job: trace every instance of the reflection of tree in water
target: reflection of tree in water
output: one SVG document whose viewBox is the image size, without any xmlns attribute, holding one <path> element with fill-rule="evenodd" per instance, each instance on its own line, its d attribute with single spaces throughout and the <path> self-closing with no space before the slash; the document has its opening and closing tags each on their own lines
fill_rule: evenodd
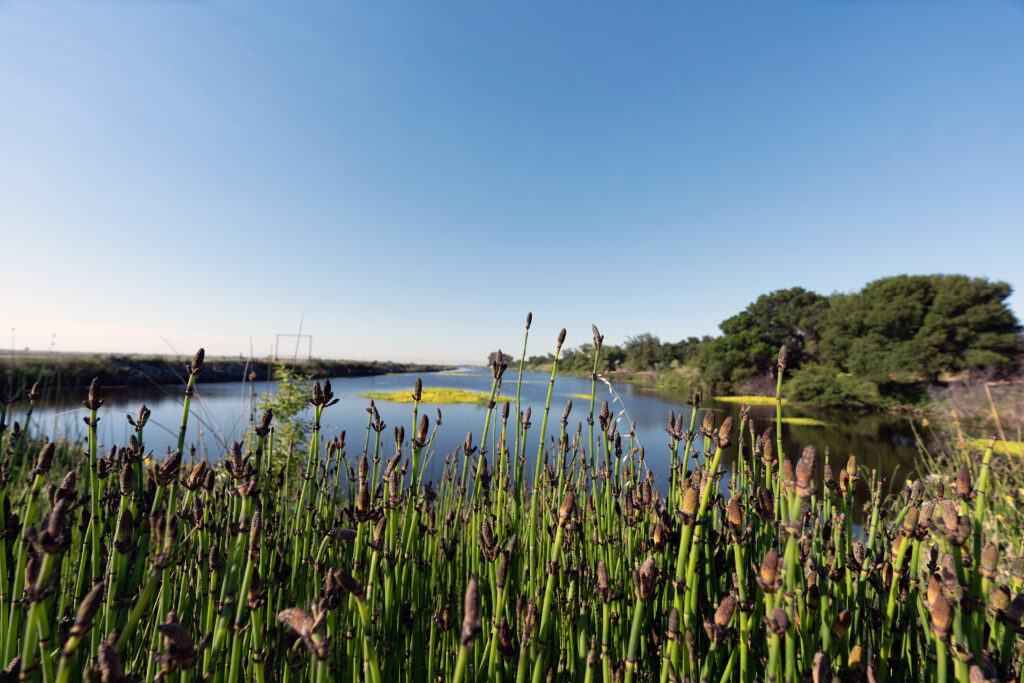
<svg viewBox="0 0 1024 683">
<path fill-rule="evenodd" d="M 889 490 L 897 490 L 914 471 L 918 456 L 907 420 L 895 416 L 812 412 L 785 405 L 784 417 L 814 417 L 829 423 L 825 427 L 784 424 L 782 434 L 784 451 L 794 460 L 806 445 L 814 445 L 823 457 L 826 447 L 830 452 L 830 461 L 836 474 L 850 453 L 857 454 L 863 477 L 857 488 L 857 501 L 867 501 L 868 475 L 873 467 L 889 479 Z M 690 409 L 685 403 L 686 396 L 670 395 L 637 385 L 612 383 L 622 402 L 616 401 L 604 384 L 598 383 L 597 403 L 607 399 L 616 416 L 624 406 L 628 410 L 619 423 L 625 449 L 629 447 L 627 416 L 635 421 L 647 464 L 654 473 L 656 486 L 664 493 L 668 482 L 669 437 L 665 432 L 668 409 L 674 410 L 688 425 Z M 99 426 L 103 443 L 122 443 L 127 437 L 128 423 L 117 414 L 122 410 L 133 411 L 143 402 L 153 409 L 151 446 L 163 451 L 161 440 L 175 439 L 174 421 L 181 418 L 178 387 L 131 387 L 110 391 L 109 413 Z M 201 385 L 193 405 L 194 417 L 201 428 L 196 434 L 197 443 L 210 442 L 209 458 L 217 461 L 225 450 L 213 435 L 226 439 L 246 428 L 251 407 L 249 387 L 226 383 Z M 363 391 L 409 391 L 415 376 L 404 376 L 337 380 L 334 390 L 351 394 L 332 410 L 323 425 L 327 431 L 354 430 L 366 425 L 365 400 L 352 397 Z M 444 409 L 445 423 L 438 433 L 438 452 L 432 462 L 443 462 L 443 454 L 460 443 L 468 430 L 478 439 L 483 407 L 477 406 L 448 406 Z M 81 429 L 81 395 L 72 391 L 62 405 L 46 404 L 36 417 L 41 425 L 67 420 L 70 432 Z M 739 404 L 707 400 L 704 406 L 715 411 L 717 425 L 729 414 L 734 418 L 733 442 L 721 464 L 727 471 L 732 467 L 739 438 Z M 541 375 L 527 375 L 523 380 L 524 405 L 533 405 L 534 416 L 543 404 L 549 378 Z M 476 391 L 490 389 L 490 372 L 461 377 L 434 378 L 433 383 Z M 575 394 L 590 392 L 590 378 L 560 377 L 555 389 L 564 395 L 554 403 L 556 407 Z M 774 405 L 752 406 L 751 414 L 757 434 L 775 424 Z M 401 424 L 405 416 L 398 404 L 380 404 L 386 423 Z M 572 432 L 577 422 L 585 423 L 589 400 L 574 400 Z M 257 397 L 272 387 L 260 381 L 253 386 Z M 531 442 L 537 437 L 538 424 L 528 437 Z M 743 435 L 747 450 L 751 441 L 748 433 Z M 702 448 L 702 439 L 696 439 L 695 448 Z M 66 417 L 54 416 L 68 410 Z M 428 477 L 438 473 L 430 469 Z"/>
<path fill-rule="evenodd" d="M 862 507 L 869 502 L 869 476 L 872 469 L 887 479 L 886 492 L 899 493 L 907 480 L 917 477 L 917 453 L 910 426 L 904 418 L 885 415 L 849 415 L 826 413 L 813 415 L 827 422 L 828 426 L 801 426 L 784 424 L 782 430 L 783 447 L 787 458 L 795 462 L 805 446 L 814 445 L 821 455 L 817 479 L 820 485 L 823 477 L 824 452 L 828 449 L 829 463 L 836 474 L 845 466 L 849 455 L 855 455 L 863 476 L 857 487 L 855 521 L 860 521 L 863 514 Z M 757 433 L 775 425 L 775 412 L 772 406 L 751 407 L 751 416 Z M 733 404 L 716 403 L 713 407 L 720 420 L 727 414 L 732 414 L 738 425 L 739 407 Z M 795 416 L 796 410 L 784 408 L 783 416 Z"/>
</svg>

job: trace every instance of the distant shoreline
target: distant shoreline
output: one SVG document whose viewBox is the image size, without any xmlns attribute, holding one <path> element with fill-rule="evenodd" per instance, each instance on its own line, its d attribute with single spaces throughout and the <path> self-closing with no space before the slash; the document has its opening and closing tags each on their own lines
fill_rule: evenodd
<svg viewBox="0 0 1024 683">
<path fill-rule="evenodd" d="M 97 376 L 104 387 L 116 387 L 181 383 L 185 375 L 184 365 L 191 357 L 123 354 L 41 354 L 0 357 L 0 390 L 26 390 L 33 382 L 40 381 L 45 390 L 72 389 L 86 386 Z M 455 366 L 384 361 L 363 361 L 320 359 L 281 360 L 207 357 L 200 375 L 200 383 L 238 382 L 253 376 L 256 381 L 271 380 L 274 366 L 282 364 L 295 368 L 305 375 L 318 378 L 375 376 L 392 373 L 446 371 Z"/>
</svg>

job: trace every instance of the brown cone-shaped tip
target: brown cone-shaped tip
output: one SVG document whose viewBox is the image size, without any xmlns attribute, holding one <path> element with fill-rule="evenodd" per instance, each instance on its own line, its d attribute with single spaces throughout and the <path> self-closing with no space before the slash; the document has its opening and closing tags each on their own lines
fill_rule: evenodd
<svg viewBox="0 0 1024 683">
<path fill-rule="evenodd" d="M 816 467 L 817 452 L 814 446 L 807 446 L 803 451 L 797 463 L 795 473 L 796 489 L 799 495 L 806 498 L 813 494 L 815 489 L 813 481 Z"/>
<path fill-rule="evenodd" d="M 565 526 L 568 522 L 575 509 L 575 495 L 573 491 L 569 491 L 566 495 L 559 509 L 559 513 L 558 522 L 560 526 Z"/>
<path fill-rule="evenodd" d="M 848 658 L 848 664 L 849 668 L 860 672 L 863 669 L 864 661 L 863 645 L 857 644 L 850 649 L 850 652 Z"/>
<path fill-rule="evenodd" d="M 999 555 L 998 548 L 995 543 L 989 541 L 984 547 L 982 551 L 979 566 L 979 573 L 986 578 L 994 578 Z"/>
<path fill-rule="evenodd" d="M 460 637 L 460 641 L 463 646 L 468 646 L 478 637 L 481 631 L 480 610 L 480 596 L 477 581 L 475 577 L 471 577 L 467 586 L 464 598 L 464 614 L 462 628 Z"/>
<path fill-rule="evenodd" d="M 927 529 L 929 525 L 935 509 L 935 503 L 931 500 L 926 500 L 921 505 L 918 520 L 918 526 L 923 529 Z"/>
<path fill-rule="evenodd" d="M 716 625 L 723 628 L 727 626 L 731 620 L 737 604 L 736 599 L 730 595 L 726 595 L 722 600 L 719 605 L 714 616 L 714 621 Z"/>
<path fill-rule="evenodd" d="M 906 514 L 902 523 L 902 530 L 904 534 L 908 536 L 916 531 L 919 521 L 919 508 L 915 505 L 911 505 Z"/>
<path fill-rule="evenodd" d="M 952 617 L 952 607 L 945 595 L 940 591 L 934 598 L 929 608 L 931 628 L 933 632 L 937 637 L 944 638 L 948 635 Z"/>
<path fill-rule="evenodd" d="M 991 591 L 989 595 L 989 607 L 990 611 L 997 615 L 1005 612 L 1010 605 L 1011 599 L 1009 590 L 1004 586 L 998 586 Z"/>
<path fill-rule="evenodd" d="M 760 565 L 758 581 L 764 591 L 769 593 L 774 592 L 778 574 L 779 557 L 777 552 L 773 548 L 766 552 Z"/>
<path fill-rule="evenodd" d="M 947 534 L 952 534 L 956 532 L 959 520 L 955 503 L 951 500 L 947 499 L 942 501 L 942 520 Z"/>
<path fill-rule="evenodd" d="M 973 490 L 970 473 L 966 465 L 964 465 L 958 471 L 955 483 L 955 494 L 962 499 L 966 499 L 970 498 Z"/>
<path fill-rule="evenodd" d="M 781 473 L 783 485 L 788 491 L 792 491 L 794 489 L 795 481 L 793 465 L 788 459 L 783 459 L 781 463 Z"/>
<path fill-rule="evenodd" d="M 713 410 L 706 410 L 703 416 L 701 425 L 702 433 L 709 437 L 713 435 L 715 430 L 715 415 Z"/>
<path fill-rule="evenodd" d="M 682 503 L 682 510 L 683 514 L 693 517 L 698 512 L 699 495 L 697 489 L 690 485 L 684 492 Z"/>
<path fill-rule="evenodd" d="M 820 651 L 814 654 L 811 672 L 812 679 L 812 683 L 829 683 L 831 679 L 830 677 L 831 669 L 827 655 Z"/>
<path fill-rule="evenodd" d="M 55 453 L 55 444 L 51 442 L 43 446 L 37 458 L 36 465 L 36 474 L 45 474 L 51 468 Z"/>
<path fill-rule="evenodd" d="M 729 437 L 733 421 L 732 416 L 730 415 L 724 419 L 719 428 L 718 433 L 718 439 L 720 447 L 726 447 L 729 442 Z"/>
<path fill-rule="evenodd" d="M 104 581 L 98 581 L 92 588 L 80 604 L 77 611 L 74 625 L 72 627 L 72 635 L 80 636 L 87 632 L 91 627 L 93 622 L 93 618 L 101 605 L 105 586 Z"/>
<path fill-rule="evenodd" d="M 605 564 L 604 560 L 599 560 L 597 566 L 597 581 L 598 589 L 602 591 L 607 591 L 609 587 L 606 564 Z"/>
<path fill-rule="evenodd" d="M 789 617 L 785 609 L 779 607 L 775 607 L 767 619 L 766 624 L 771 632 L 776 635 L 782 635 L 789 629 Z"/>
<path fill-rule="evenodd" d="M 742 528 L 743 524 L 743 513 L 740 501 L 740 497 L 738 495 L 734 495 L 729 501 L 727 505 L 726 511 L 728 523 L 734 528 L 737 529 Z"/>
</svg>

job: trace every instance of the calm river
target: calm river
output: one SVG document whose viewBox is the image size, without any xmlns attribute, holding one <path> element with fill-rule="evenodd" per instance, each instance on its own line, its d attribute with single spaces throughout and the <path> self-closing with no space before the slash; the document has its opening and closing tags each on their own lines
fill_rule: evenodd
<svg viewBox="0 0 1024 683">
<path fill-rule="evenodd" d="M 914 471 L 916 452 L 910 428 L 902 418 L 886 416 L 846 416 L 827 414 L 814 416 L 828 423 L 824 426 L 784 425 L 783 440 L 787 456 L 797 457 L 804 446 L 813 444 L 822 452 L 828 447 L 836 470 L 853 452 L 861 464 L 888 476 L 891 487 L 899 487 Z M 253 396 L 277 390 L 274 382 L 202 384 L 201 374 L 189 424 L 188 443 L 197 447 L 199 455 L 213 460 L 220 459 L 231 442 L 242 437 L 253 413 Z M 181 415 L 181 386 L 155 386 L 106 389 L 99 430 L 102 444 L 125 444 L 131 429 L 125 414 L 135 413 L 144 402 L 153 412 L 146 434 L 147 447 L 159 456 L 174 446 Z M 625 383 L 614 386 L 615 394 L 598 382 L 598 400 L 607 400 L 621 419 L 619 431 L 626 435 L 629 421 L 635 422 L 637 439 L 644 448 L 647 461 L 663 484 L 667 470 L 668 438 L 664 430 L 668 411 L 690 415 L 684 397 L 663 395 L 648 388 Z M 361 451 L 367 420 L 365 392 L 411 391 L 416 375 L 400 374 L 332 380 L 339 403 L 327 409 L 322 423 L 327 438 L 347 429 L 349 454 Z M 444 420 L 437 436 L 428 477 L 439 475 L 443 455 L 462 443 L 467 432 L 473 432 L 477 444 L 487 408 L 477 405 L 440 405 Z M 78 438 L 84 434 L 82 396 L 41 404 L 33 418 L 33 431 Z M 586 421 L 589 402 L 573 395 L 590 393 L 590 379 L 562 375 L 556 380 L 549 431 L 557 430 L 562 408 L 570 397 L 574 402 L 569 428 Z M 491 373 L 479 368 L 466 368 L 453 372 L 420 374 L 425 387 L 448 387 L 479 391 L 490 391 Z M 532 406 L 534 416 L 527 453 L 534 455 L 548 382 L 547 374 L 527 373 L 523 376 L 522 404 Z M 383 443 L 389 443 L 393 425 L 405 424 L 407 437 L 411 436 L 411 405 L 377 401 L 379 412 L 388 426 Z M 759 431 L 772 422 L 775 408 L 764 406 L 751 410 Z M 711 402 L 706 407 L 716 410 L 719 422 L 726 413 L 738 413 L 739 405 Z M 502 394 L 515 396 L 516 373 L 511 367 L 506 375 Z M 435 420 L 436 408 L 424 402 L 420 411 Z M 784 411 L 787 416 L 810 415 L 791 409 Z M 13 420 L 23 406 L 14 406 Z M 531 463 L 524 471 L 534 471 Z M 391 455 L 390 444 L 384 454 Z"/>
</svg>

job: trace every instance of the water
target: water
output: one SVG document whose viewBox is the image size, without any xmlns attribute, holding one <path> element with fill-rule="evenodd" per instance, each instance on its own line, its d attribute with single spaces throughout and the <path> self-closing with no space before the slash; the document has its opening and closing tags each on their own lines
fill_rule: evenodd
<svg viewBox="0 0 1024 683">
<path fill-rule="evenodd" d="M 787 456 L 795 459 L 806 445 L 815 445 L 822 454 L 827 447 L 837 472 L 852 452 L 861 464 L 889 478 L 890 488 L 897 490 L 915 472 L 916 450 L 907 422 L 892 416 L 815 415 L 786 407 L 784 416 L 814 416 L 829 423 L 827 427 L 783 425 L 783 443 Z M 253 390 L 256 396 L 277 390 L 273 382 L 203 384 L 200 377 L 190 417 L 187 443 L 196 446 L 199 456 L 218 461 L 233 441 L 242 439 L 253 413 Z M 132 430 L 126 418 L 145 403 L 153 412 L 146 430 L 146 446 L 159 457 L 176 444 L 181 415 L 182 386 L 157 386 L 107 389 L 98 430 L 102 445 L 125 444 Z M 619 430 L 628 446 L 629 420 L 635 423 L 637 443 L 644 448 L 647 462 L 663 485 L 668 473 L 668 437 L 665 431 L 668 410 L 690 417 L 685 397 L 660 394 L 649 388 L 625 383 L 614 385 L 614 393 L 599 381 L 597 401 L 607 400 L 620 420 Z M 411 391 L 417 374 L 396 374 L 331 380 L 339 403 L 326 409 L 322 425 L 327 438 L 347 429 L 348 452 L 358 454 L 362 450 L 368 417 L 363 392 Z M 469 431 L 478 445 L 487 409 L 483 405 L 442 405 L 443 420 L 425 476 L 435 478 L 441 473 L 443 456 L 461 444 Z M 32 419 L 33 431 L 73 438 L 85 437 L 83 395 L 41 403 Z M 562 409 L 568 399 L 574 400 L 568 428 L 575 430 L 577 423 L 583 422 L 584 443 L 588 442 L 587 416 L 590 401 L 573 395 L 590 393 L 590 379 L 560 375 L 555 385 L 547 434 L 557 433 Z M 522 404 L 533 408 L 533 425 L 528 435 L 526 472 L 532 472 L 549 375 L 525 372 L 522 387 Z M 467 367 L 454 373 L 420 373 L 425 387 L 448 387 L 479 391 L 490 391 L 490 371 Z M 392 455 L 392 427 L 404 424 L 407 439 L 412 436 L 411 405 L 377 401 L 378 410 L 388 429 L 381 437 L 385 456 Z M 758 431 L 774 423 L 774 406 L 754 406 L 751 413 Z M 730 412 L 737 424 L 739 405 L 712 401 L 703 406 L 715 410 L 719 422 Z M 512 368 L 506 373 L 502 394 L 515 397 L 516 373 Z M 424 402 L 419 410 L 434 423 L 437 408 Z M 16 411 L 24 406 L 15 406 L 11 419 L 23 419 Z"/>
</svg>

